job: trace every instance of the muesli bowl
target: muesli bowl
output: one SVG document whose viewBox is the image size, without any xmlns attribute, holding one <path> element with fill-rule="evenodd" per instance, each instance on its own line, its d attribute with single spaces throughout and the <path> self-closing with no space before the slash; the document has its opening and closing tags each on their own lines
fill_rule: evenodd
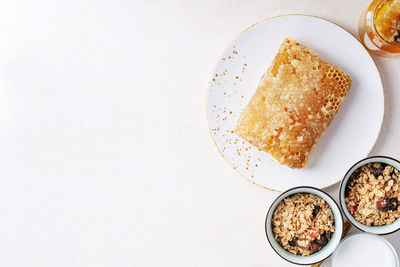
<svg viewBox="0 0 400 267">
<path fill-rule="evenodd" d="M 360 230 L 369 233 L 383 235 L 392 233 L 400 229 L 400 209 L 399 205 L 400 199 L 400 162 L 393 158 L 385 156 L 373 156 L 361 160 L 353 165 L 345 175 L 341 183 L 339 193 L 339 202 L 345 216 L 351 224 Z"/>
<path fill-rule="evenodd" d="M 332 254 L 339 243 L 341 239 L 343 231 L 343 218 L 338 205 L 328 194 L 314 187 L 303 186 L 293 188 L 286 191 L 276 198 L 270 207 L 267 214 L 265 224 L 265 229 L 267 238 L 271 246 L 277 254 L 286 260 L 294 264 L 307 265 L 313 264 L 324 260 Z"/>
</svg>

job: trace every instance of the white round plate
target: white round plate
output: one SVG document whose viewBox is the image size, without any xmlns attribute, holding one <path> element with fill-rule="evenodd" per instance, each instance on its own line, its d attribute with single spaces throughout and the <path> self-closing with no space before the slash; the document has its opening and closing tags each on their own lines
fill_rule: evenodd
<svg viewBox="0 0 400 267">
<path fill-rule="evenodd" d="M 298 15 L 288 15 L 268 19 L 247 29 L 230 45 L 219 60 L 210 82 L 207 107 L 208 118 L 211 134 L 222 156 L 242 175 L 256 184 L 268 189 L 283 191 L 296 186 L 309 186 L 324 188 L 341 180 L 350 166 L 368 155 L 379 135 L 384 115 L 384 95 L 382 82 L 374 61 L 359 41 L 347 31 L 333 23 L 317 17 Z M 343 69 L 352 79 L 352 86 L 340 110 L 311 155 L 307 167 L 302 169 L 292 169 L 279 163 L 269 154 L 259 150 L 234 134 L 233 130 L 241 113 L 254 93 L 262 76 L 274 58 L 281 44 L 286 37 L 290 37 L 315 51 L 322 59 Z"/>
</svg>

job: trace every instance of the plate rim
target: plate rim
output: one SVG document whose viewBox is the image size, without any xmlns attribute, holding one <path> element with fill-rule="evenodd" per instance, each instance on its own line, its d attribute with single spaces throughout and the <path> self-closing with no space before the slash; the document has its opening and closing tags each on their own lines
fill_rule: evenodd
<svg viewBox="0 0 400 267">
<path fill-rule="evenodd" d="M 226 47 L 223 51 L 215 64 L 211 74 L 211 77 L 208 81 L 207 91 L 206 96 L 206 117 L 208 129 L 212 139 L 214 145 L 217 149 L 220 155 L 235 171 L 237 173 L 248 181 L 264 189 L 271 191 L 280 193 L 285 191 L 270 188 L 260 184 L 252 180 L 239 172 L 235 166 L 233 166 L 220 150 L 217 144 L 210 127 L 210 123 L 208 115 L 209 113 L 208 103 L 210 87 L 210 82 L 212 79 L 214 70 L 215 70 L 220 60 L 219 60 L 227 50 L 233 42 L 238 39 L 241 35 L 255 26 L 269 20 L 281 17 L 288 17 L 292 16 L 309 17 L 319 19 L 328 22 L 337 26 L 352 36 L 362 47 L 367 53 L 370 58 L 374 64 L 377 71 L 382 88 L 383 96 L 383 114 L 381 120 L 379 131 L 375 140 L 373 144 L 365 157 L 369 157 L 377 142 L 381 134 L 383 123 L 385 119 L 386 115 L 386 97 L 385 90 L 381 74 L 375 60 L 363 44 L 354 34 L 350 32 L 346 29 L 338 24 L 328 19 L 317 16 L 305 14 L 281 14 L 283 15 L 272 16 L 257 22 L 247 27 L 235 36 L 232 40 Z M 338 183 L 342 180 L 340 179 L 335 182 L 324 187 L 317 189 L 323 190 Z"/>
</svg>

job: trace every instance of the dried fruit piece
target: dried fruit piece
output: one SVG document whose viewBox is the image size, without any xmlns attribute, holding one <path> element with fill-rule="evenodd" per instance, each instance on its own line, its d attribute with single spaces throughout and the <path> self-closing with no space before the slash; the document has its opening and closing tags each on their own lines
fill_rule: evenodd
<svg viewBox="0 0 400 267">
<path fill-rule="evenodd" d="M 371 164 L 368 166 L 371 174 L 374 175 L 375 178 L 377 178 L 382 175 L 383 175 L 383 170 L 384 168 L 380 165 L 376 166 L 375 164 Z"/>
<path fill-rule="evenodd" d="M 354 214 L 355 208 L 355 206 L 351 206 L 349 207 L 351 214 Z"/>
<path fill-rule="evenodd" d="M 398 200 L 395 198 L 390 198 L 388 202 L 389 209 L 393 211 L 397 210 L 397 209 L 399 205 Z"/>
<path fill-rule="evenodd" d="M 387 212 L 389 209 L 389 203 L 387 198 L 386 197 L 382 197 L 377 201 L 376 206 L 379 210 L 380 210 L 384 212 Z"/>
<path fill-rule="evenodd" d="M 317 243 L 313 242 L 317 239 L 314 239 L 311 245 L 311 248 L 313 252 L 315 252 L 319 250 L 320 248 L 320 247 Z"/>
<path fill-rule="evenodd" d="M 312 216 L 315 218 L 319 212 L 321 208 L 320 206 L 316 205 L 315 204 L 312 214 Z"/>
<path fill-rule="evenodd" d="M 315 243 L 321 247 L 325 246 L 328 242 L 331 236 L 331 232 L 329 231 L 324 231 L 322 235 L 321 235 L 319 239 L 314 239 L 314 243 Z"/>
<path fill-rule="evenodd" d="M 326 231 L 324 232 L 325 236 L 329 239 L 328 240 L 331 238 L 332 234 L 332 232 L 330 231 Z"/>
<path fill-rule="evenodd" d="M 310 237 L 313 238 L 318 238 L 319 236 L 319 234 L 315 227 L 312 227 L 310 231 Z"/>
<path fill-rule="evenodd" d="M 295 247 L 297 243 L 298 238 L 297 237 L 293 237 L 291 241 L 288 242 L 289 245 L 293 247 Z"/>
<path fill-rule="evenodd" d="M 355 177 L 357 177 L 360 171 L 360 169 L 357 169 L 352 175 L 349 179 L 346 185 L 345 190 L 345 197 L 347 198 L 351 190 L 351 187 L 354 186 L 355 181 Z"/>
<path fill-rule="evenodd" d="M 345 194 L 345 198 L 347 198 L 349 194 L 351 189 L 350 188 L 348 184 L 345 189 L 345 193 L 343 194 Z"/>
<path fill-rule="evenodd" d="M 319 234 L 316 232 L 311 232 L 310 236 L 313 238 L 318 238 Z"/>
</svg>

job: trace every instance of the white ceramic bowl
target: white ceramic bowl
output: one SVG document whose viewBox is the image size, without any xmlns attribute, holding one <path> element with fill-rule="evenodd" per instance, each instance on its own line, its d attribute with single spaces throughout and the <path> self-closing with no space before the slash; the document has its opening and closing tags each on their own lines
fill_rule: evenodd
<svg viewBox="0 0 400 267">
<path fill-rule="evenodd" d="M 281 194 L 272 204 L 267 213 L 265 224 L 265 229 L 267 238 L 271 246 L 279 256 L 288 261 L 295 264 L 306 265 L 314 264 L 323 260 L 330 256 L 334 251 L 341 239 L 343 231 L 343 218 L 337 203 L 326 193 L 316 188 L 312 187 L 303 186 L 301 187 L 296 187 L 288 190 Z M 277 206 L 283 199 L 297 193 L 311 193 L 322 198 L 331 208 L 335 222 L 335 230 L 329 242 L 319 251 L 308 256 L 295 255 L 282 248 L 280 244 L 275 239 L 272 230 L 272 216 Z"/>
<path fill-rule="evenodd" d="M 333 267 L 362 266 L 364 267 L 371 266 L 399 267 L 399 260 L 396 252 L 392 245 L 387 240 L 380 236 L 367 233 L 358 233 L 345 237 L 340 243 L 331 257 L 331 266 Z"/>
<path fill-rule="evenodd" d="M 389 225 L 379 226 L 367 226 L 357 221 L 351 214 L 348 210 L 346 206 L 345 199 L 345 190 L 348 181 L 352 174 L 359 168 L 366 164 L 371 163 L 378 162 L 387 164 L 392 166 L 399 170 L 400 170 L 400 162 L 396 159 L 385 156 L 372 156 L 374 157 L 369 157 L 361 160 L 356 163 L 348 170 L 343 179 L 340 186 L 339 197 L 339 202 L 345 216 L 350 222 L 354 226 L 360 230 L 369 233 L 383 235 L 392 233 L 400 229 L 400 219 L 397 220 L 393 223 Z"/>
</svg>

